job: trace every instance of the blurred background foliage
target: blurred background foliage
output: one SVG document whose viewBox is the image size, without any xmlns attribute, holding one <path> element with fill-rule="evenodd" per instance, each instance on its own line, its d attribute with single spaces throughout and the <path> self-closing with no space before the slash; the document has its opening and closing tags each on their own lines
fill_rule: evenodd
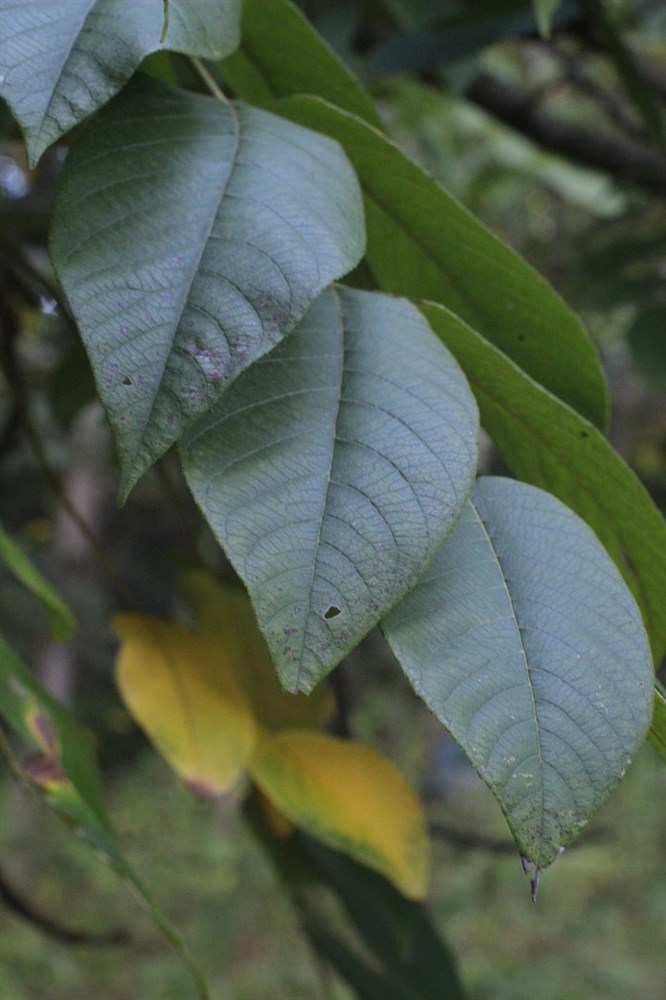
<svg viewBox="0 0 666 1000">
<path fill-rule="evenodd" d="M 18 133 L 5 107 L 0 108 L 0 520 L 73 607 L 81 627 L 71 643 L 53 647 L 40 606 L 0 569 L 0 611 L 2 631 L 51 691 L 71 705 L 93 734 L 105 777 L 108 804 L 129 855 L 199 958 L 217 1000 L 290 1000 L 354 995 L 309 947 L 288 897 L 235 801 L 199 802 L 180 787 L 128 719 L 111 684 L 114 647 L 108 617 L 129 596 L 146 613 L 167 614 L 177 608 L 176 569 L 193 558 L 229 572 L 186 492 L 176 463 L 168 455 L 144 479 L 121 512 L 114 509 L 115 459 L 83 350 L 55 284 L 46 249 L 50 203 L 65 149 L 53 149 L 29 172 Z M 666 7 L 661 0 L 561 0 L 549 39 L 539 35 L 530 3 L 513 0 L 304 0 L 299 6 L 367 83 L 396 140 L 505 241 L 535 265 L 582 316 L 602 356 L 612 389 L 611 439 L 664 509 L 666 497 Z M 399 675 L 380 637 L 372 634 L 333 676 L 339 703 L 337 728 L 384 749 L 425 797 L 435 840 L 435 873 L 430 901 L 439 926 L 456 955 L 469 996 L 478 999 L 658 1000 L 666 980 L 662 941 L 666 920 L 664 821 L 665 773 L 648 745 L 583 839 L 547 876 L 535 911 L 495 801 Z M 180 999 L 190 990 L 185 971 L 129 897 L 72 839 L 65 828 L 12 782 L 6 767 L 0 774 L 0 991 L 1 1000 Z M 121 930 L 130 943 L 92 946 L 58 939 L 67 928 L 99 933 Z M 191 85 L 188 67 L 175 56 L 169 72 Z M 489 443 L 483 452 L 484 471 L 502 469 Z M 329 899 L 330 919 L 343 922 Z"/>
</svg>

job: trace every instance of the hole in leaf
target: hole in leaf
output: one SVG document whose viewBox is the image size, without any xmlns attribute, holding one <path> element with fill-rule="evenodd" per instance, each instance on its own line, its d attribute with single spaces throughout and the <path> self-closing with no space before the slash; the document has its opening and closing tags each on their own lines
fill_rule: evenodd
<svg viewBox="0 0 666 1000">
<path fill-rule="evenodd" d="M 330 605 L 324 614 L 324 618 L 327 620 L 337 617 L 341 612 L 339 608 L 333 605 Z"/>
<path fill-rule="evenodd" d="M 125 376 L 122 381 L 122 385 L 127 386 L 129 386 L 133 384 L 132 380 L 129 376 Z"/>
</svg>

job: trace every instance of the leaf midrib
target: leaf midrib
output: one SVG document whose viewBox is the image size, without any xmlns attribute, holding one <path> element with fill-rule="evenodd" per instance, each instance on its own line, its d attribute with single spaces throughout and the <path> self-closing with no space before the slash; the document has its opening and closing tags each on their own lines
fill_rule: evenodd
<svg viewBox="0 0 666 1000">
<path fill-rule="evenodd" d="M 538 750 L 540 785 L 540 811 L 538 827 L 539 837 L 543 840 L 545 821 L 544 772 L 544 764 L 543 749 L 537 707 L 537 702 L 532 682 L 518 614 L 511 592 L 508 585 L 501 559 L 479 510 L 473 499 L 470 496 L 469 503 L 478 521 L 480 528 L 492 554 L 500 576 L 517 636 L 528 689 L 529 689 L 532 706 L 535 740 Z"/>
</svg>

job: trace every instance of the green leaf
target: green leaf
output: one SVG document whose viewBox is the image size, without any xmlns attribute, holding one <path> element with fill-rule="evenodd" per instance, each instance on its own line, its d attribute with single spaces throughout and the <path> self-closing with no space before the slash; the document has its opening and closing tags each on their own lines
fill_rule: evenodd
<svg viewBox="0 0 666 1000">
<path fill-rule="evenodd" d="M 555 13 L 561 0 L 532 0 L 532 3 L 540 34 L 545 39 L 550 38 Z"/>
<path fill-rule="evenodd" d="M 490 477 L 478 481 L 463 515 L 417 585 L 383 623 L 384 634 L 415 689 L 452 734 L 500 802 L 523 858 L 539 869 L 549 864 L 579 833 L 624 772 L 645 734 L 651 717 L 653 676 L 649 650 L 639 612 L 624 582 L 591 530 L 553 496 L 526 484 Z"/>
<path fill-rule="evenodd" d="M 300 836 L 299 841 L 307 855 L 339 897 L 350 921 L 367 947 L 373 952 L 383 967 L 385 984 L 390 981 L 403 991 L 400 996 L 405 998 L 413 995 L 421 1000 L 461 1000 L 463 993 L 453 957 L 435 928 L 426 906 L 406 898 L 379 874 L 328 848 L 316 840 Z"/>
<path fill-rule="evenodd" d="M 284 687 L 309 691 L 369 630 L 410 587 L 460 511 L 472 483 L 476 462 L 477 418 L 473 398 L 458 368 L 411 304 L 383 295 L 340 288 L 323 293 L 294 333 L 240 377 L 210 414 L 202 418 L 180 442 L 184 471 L 195 498 L 249 592 Z"/>
<path fill-rule="evenodd" d="M 657 750 L 663 760 L 666 762 L 666 695 L 661 685 L 657 682 L 655 686 L 654 696 L 653 717 L 650 733 L 650 740 Z"/>
<path fill-rule="evenodd" d="M 23 764 L 22 770 L 41 790 L 50 806 L 64 818 L 69 825 L 108 862 L 123 880 L 129 882 L 155 922 L 173 945 L 187 965 L 197 986 L 198 996 L 208 998 L 208 991 L 200 973 L 179 936 L 123 855 L 103 804 L 97 771 L 87 736 L 63 706 L 57 702 L 38 684 L 18 657 L 0 635 L 0 717 L 36 751 Z"/>
<path fill-rule="evenodd" d="M 533 377 L 599 426 L 605 424 L 607 404 L 606 386 L 597 355 L 582 325 L 545 281 L 511 250 L 502 244 L 439 185 L 384 136 L 364 122 L 311 96 L 282 99 L 273 106 L 278 113 L 336 138 L 344 148 L 360 180 L 364 195 L 368 244 L 365 258 L 378 286 L 391 293 L 438 300 L 476 328 Z"/>
<path fill-rule="evenodd" d="M 570 408 L 535 383 L 509 359 L 468 326 L 436 304 L 424 303 L 421 308 L 431 325 L 461 365 L 470 382 L 480 409 L 482 423 L 515 475 L 556 495 L 592 527 L 624 576 L 640 606 L 650 637 L 655 660 L 658 664 L 666 648 L 666 523 L 640 482 L 599 431 Z"/>
<path fill-rule="evenodd" d="M 244 0 L 240 46 L 221 66 L 222 74 L 237 94 L 254 104 L 265 105 L 277 98 L 302 93 L 317 95 L 365 120 L 379 129 L 383 127 L 372 101 L 360 82 L 335 53 L 298 8 L 288 0 Z"/>
<path fill-rule="evenodd" d="M 68 156 L 56 199 L 52 239 L 54 265 L 87 346 L 100 394 L 115 433 L 121 464 L 121 493 L 124 498 L 146 468 L 177 440 L 188 423 L 211 407 L 238 373 L 276 344 L 301 318 L 313 299 L 333 280 L 354 267 L 364 251 L 363 209 L 356 179 L 338 144 L 264 111 L 174 89 L 145 78 L 134 81 L 96 117 Z"/>
<path fill-rule="evenodd" d="M 240 0 L 170 0 L 167 34 L 162 45 L 161 38 L 165 20 L 164 0 L 67 0 L 63 2 L 47 0 L 0 0 L 0 19 L 3 35 L 0 53 L 0 95 L 7 101 L 25 136 L 32 167 L 47 147 L 102 106 L 124 86 L 145 56 L 163 47 L 190 55 L 219 59 L 233 51 L 239 40 Z"/>
<path fill-rule="evenodd" d="M 57 641 L 65 641 L 76 631 L 76 622 L 70 610 L 62 599 L 49 583 L 34 567 L 20 546 L 16 544 L 0 525 L 0 556 L 12 573 L 43 605 L 47 614 L 53 638 Z"/>
</svg>

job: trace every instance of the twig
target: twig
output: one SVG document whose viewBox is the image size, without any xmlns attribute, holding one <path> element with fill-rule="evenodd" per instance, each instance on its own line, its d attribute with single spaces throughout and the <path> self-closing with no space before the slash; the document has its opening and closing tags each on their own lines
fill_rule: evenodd
<svg viewBox="0 0 666 1000">
<path fill-rule="evenodd" d="M 595 131 L 557 117 L 534 102 L 532 93 L 486 71 L 482 71 L 475 76 L 465 93 L 466 97 L 501 121 L 549 150 L 565 157 L 574 162 L 636 184 L 652 192 L 663 194 L 666 190 L 666 165 L 658 153 L 645 145 L 612 136 L 608 133 Z"/>
<path fill-rule="evenodd" d="M 101 933 L 95 933 L 69 928 L 60 924 L 36 910 L 33 905 L 20 895 L 9 884 L 4 875 L 0 870 L 0 900 L 15 914 L 52 939 L 62 943 L 95 946 L 126 945 L 130 942 L 131 936 L 124 930 L 118 930 Z"/>
</svg>

